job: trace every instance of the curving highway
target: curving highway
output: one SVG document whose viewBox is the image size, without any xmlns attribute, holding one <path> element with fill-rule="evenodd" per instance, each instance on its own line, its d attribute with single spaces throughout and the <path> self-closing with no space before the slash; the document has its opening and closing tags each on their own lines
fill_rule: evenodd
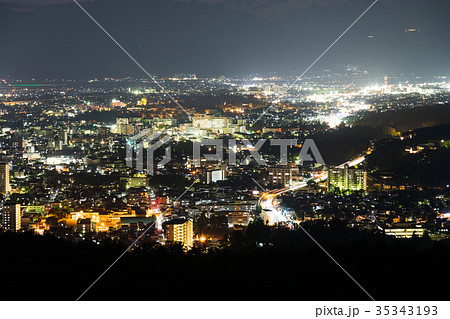
<svg viewBox="0 0 450 319">
<path fill-rule="evenodd" d="M 265 214 L 265 221 L 270 225 L 274 225 L 278 223 L 285 223 L 289 226 L 292 224 L 293 220 L 279 209 L 278 206 L 277 196 L 287 192 L 294 191 L 307 187 L 309 181 L 321 182 L 328 178 L 328 172 L 326 171 L 306 180 L 298 183 L 295 183 L 287 187 L 280 189 L 271 191 L 263 194 L 260 199 L 259 203 L 262 209 Z M 365 160 L 365 156 L 360 156 L 360 157 L 344 163 L 336 167 L 343 168 L 346 164 L 350 167 L 355 166 L 361 163 Z"/>
</svg>

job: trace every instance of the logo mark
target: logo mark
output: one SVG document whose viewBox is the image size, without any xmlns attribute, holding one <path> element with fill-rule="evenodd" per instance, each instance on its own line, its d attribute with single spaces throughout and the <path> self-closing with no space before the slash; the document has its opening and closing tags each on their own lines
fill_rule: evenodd
<svg viewBox="0 0 450 319">
<path fill-rule="evenodd" d="M 133 165 L 134 160 L 133 159 L 134 149 L 136 154 L 136 169 L 139 171 L 144 172 L 144 149 L 147 149 L 146 156 L 147 163 L 145 172 L 153 177 L 155 171 L 154 156 L 155 151 L 165 144 L 171 141 L 171 138 L 166 134 L 162 132 L 158 132 L 152 133 L 151 129 L 145 129 L 129 139 L 126 145 L 126 166 L 130 168 L 134 168 Z M 159 163 L 157 163 L 157 167 L 161 167 L 170 162 L 171 158 L 171 145 L 165 148 L 165 154 Z"/>
</svg>

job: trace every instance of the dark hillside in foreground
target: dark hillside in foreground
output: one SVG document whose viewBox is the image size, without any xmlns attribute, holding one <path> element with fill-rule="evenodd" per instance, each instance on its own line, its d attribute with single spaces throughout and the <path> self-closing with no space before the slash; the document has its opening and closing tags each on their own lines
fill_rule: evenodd
<svg viewBox="0 0 450 319">
<path fill-rule="evenodd" d="M 83 300 L 369 300 L 368 296 L 358 288 L 352 280 L 301 231 L 279 231 L 272 234 L 273 247 L 256 248 L 254 244 L 255 235 L 234 234 L 228 243 L 228 248 L 222 251 L 206 254 L 194 251 L 184 254 L 178 247 L 160 248 L 135 252 L 126 255 L 84 296 Z M 442 275 L 450 262 L 450 244 L 417 238 L 405 241 L 387 239 L 374 235 L 368 236 L 339 228 L 334 230 L 310 231 L 330 253 L 376 300 L 448 300 L 449 294 L 442 288 Z M 113 244 L 101 245 L 90 243 L 75 244 L 45 236 L 5 233 L 0 235 L 0 247 L 2 258 L 0 269 L 3 275 L 1 300 L 74 300 L 120 255 L 124 248 Z M 346 233 L 347 239 L 336 241 L 332 238 L 342 238 L 342 231 Z"/>
</svg>

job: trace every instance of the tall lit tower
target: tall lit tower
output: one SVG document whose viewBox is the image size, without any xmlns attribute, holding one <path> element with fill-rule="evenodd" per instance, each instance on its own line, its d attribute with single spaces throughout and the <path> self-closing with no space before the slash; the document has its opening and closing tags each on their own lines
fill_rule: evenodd
<svg viewBox="0 0 450 319">
<path fill-rule="evenodd" d="M 166 237 L 169 242 L 176 242 L 181 243 L 186 250 L 192 249 L 193 245 L 193 221 L 190 219 L 174 219 L 168 222 L 167 222 L 165 226 L 166 230 Z"/>
<path fill-rule="evenodd" d="M 7 163 L 0 163 L 0 193 L 2 194 L 6 194 L 10 192 L 11 191 L 10 182 L 10 177 L 9 164 Z"/>
<path fill-rule="evenodd" d="M 15 204 L 11 205 L 7 205 L 3 206 L 2 215 L 2 227 L 6 230 L 17 231 L 21 229 L 21 208 L 20 204 Z"/>
</svg>

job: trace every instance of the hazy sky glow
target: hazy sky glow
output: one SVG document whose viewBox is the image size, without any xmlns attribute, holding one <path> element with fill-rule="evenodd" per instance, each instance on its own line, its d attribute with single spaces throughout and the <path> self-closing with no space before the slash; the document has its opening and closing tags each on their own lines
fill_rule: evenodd
<svg viewBox="0 0 450 319">
<path fill-rule="evenodd" d="M 370 0 L 286 0 L 282 1 L 266 0 L 172 0 L 95 0 L 82 3 L 115 38 L 152 73 L 167 74 L 186 72 L 203 75 L 238 74 L 302 71 L 308 65 L 374 1 Z M 71 0 L 0 0 L 0 24 L 2 47 L 0 54 L 0 70 L 4 75 L 73 77 L 142 75 L 136 67 Z M 432 75 L 449 75 L 450 23 L 446 16 L 450 9 L 448 0 L 381 0 L 367 14 L 314 68 L 321 69 L 340 64 L 354 64 L 401 72 L 423 72 Z M 417 28 L 422 32 L 406 33 L 407 28 Z"/>
</svg>

